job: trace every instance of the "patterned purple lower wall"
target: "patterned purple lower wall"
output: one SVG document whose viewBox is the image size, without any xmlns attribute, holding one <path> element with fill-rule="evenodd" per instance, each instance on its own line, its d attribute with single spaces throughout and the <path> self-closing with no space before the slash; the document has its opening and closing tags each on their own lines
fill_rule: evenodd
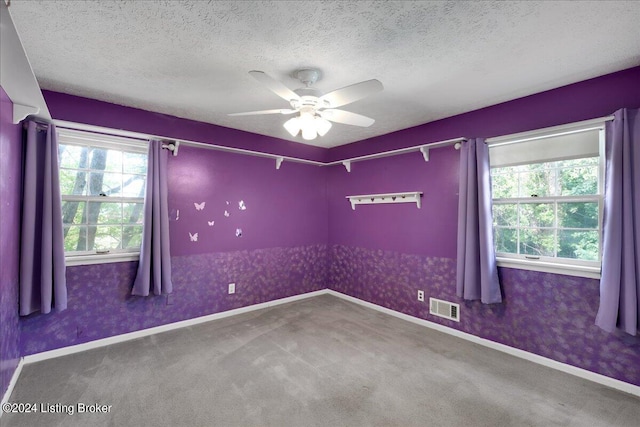
<svg viewBox="0 0 640 427">
<path fill-rule="evenodd" d="M 22 355 L 27 355 L 264 302 L 326 288 L 328 282 L 331 289 L 403 313 L 444 325 L 484 338 L 640 386 L 640 337 L 606 333 L 593 325 L 598 303 L 598 280 L 503 268 L 500 273 L 505 299 L 504 304 L 487 306 L 476 302 L 461 301 L 455 294 L 455 260 L 352 247 L 315 245 L 291 248 L 277 248 L 173 257 L 174 294 L 167 296 L 145 298 L 129 296 L 129 292 L 136 270 L 136 262 L 69 267 L 67 272 L 70 299 L 67 311 L 46 316 L 36 315 L 21 320 Z M 461 304 L 461 321 L 457 323 L 429 315 L 428 303 L 417 302 L 418 289 L 424 290 L 427 298 L 431 296 Z M 236 294 L 227 295 L 227 283 L 236 282 Z"/>
<path fill-rule="evenodd" d="M 22 355 L 27 355 L 211 314 L 327 288 L 328 255 L 326 245 L 315 245 L 301 247 L 260 249 L 248 251 L 226 252 L 172 257 L 172 274 L 175 290 L 170 296 L 134 297 L 129 294 L 136 272 L 137 262 L 118 263 L 68 267 L 67 274 L 69 301 L 67 310 L 49 315 L 35 315 L 21 319 L 21 335 Z M 236 293 L 231 295 L 227 293 L 229 283 L 236 282 Z"/>
<path fill-rule="evenodd" d="M 626 334 L 608 334 L 594 325 L 599 299 L 599 280 L 504 268 L 499 269 L 505 302 L 499 305 L 484 305 L 478 302 L 461 301 L 455 294 L 456 261 L 452 259 L 403 254 L 394 252 L 336 245 L 330 248 L 329 288 L 334 290 L 393 310 L 450 327 L 484 338 L 623 381 L 640 386 L 640 337 L 633 337 Z M 429 315 L 428 303 L 417 302 L 417 290 L 425 290 L 425 300 L 431 297 L 460 303 L 460 323 Z"/>
</svg>

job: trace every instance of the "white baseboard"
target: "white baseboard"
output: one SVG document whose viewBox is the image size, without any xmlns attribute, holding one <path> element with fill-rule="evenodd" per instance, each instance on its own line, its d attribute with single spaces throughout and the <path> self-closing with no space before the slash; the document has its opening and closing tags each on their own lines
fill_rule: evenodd
<svg viewBox="0 0 640 427">
<path fill-rule="evenodd" d="M 210 321 L 279 305 L 304 299 L 327 293 L 327 290 L 320 290 L 257 304 L 185 320 L 123 334 L 84 343 L 24 356 L 24 363 L 28 364 L 97 348 L 113 344 L 127 341 L 159 333 L 177 329 Z"/>
<path fill-rule="evenodd" d="M 439 324 L 405 314 L 331 290 L 327 290 L 328 294 L 341 298 L 346 300 L 393 316 L 426 327 L 493 349 L 554 369 L 609 387 L 640 397 L 640 386 L 635 385 L 554 360 L 532 353 L 489 340 Z"/>
<path fill-rule="evenodd" d="M 21 372 L 24 363 L 24 359 L 20 358 L 17 365 L 15 370 L 12 376 L 7 389 L 4 394 L 0 402 L 0 406 L 8 402 L 9 399 L 17 382 Z M 0 418 L 4 412 L 4 411 L 0 409 Z"/>
<path fill-rule="evenodd" d="M 429 328 L 502 352 L 603 385 L 640 397 L 640 387 L 577 367 L 556 361 L 542 356 L 495 342 L 455 329 L 399 312 L 343 294 L 333 290 L 325 289 L 231 310 L 168 324 L 71 346 L 26 356 L 21 359 L 11 381 L 8 389 L 3 398 L 2 404 L 8 399 L 19 376 L 23 365 L 84 351 L 180 328 L 279 305 L 325 294 L 331 295 L 390 315 Z"/>
</svg>

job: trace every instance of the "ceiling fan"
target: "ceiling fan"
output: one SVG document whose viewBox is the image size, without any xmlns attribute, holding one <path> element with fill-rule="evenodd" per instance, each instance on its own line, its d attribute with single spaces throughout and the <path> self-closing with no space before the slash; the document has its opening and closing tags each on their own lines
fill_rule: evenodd
<svg viewBox="0 0 640 427">
<path fill-rule="evenodd" d="M 283 126 L 294 137 L 301 133 L 304 140 L 313 140 L 318 135 L 323 136 L 330 130 L 332 122 L 365 127 L 371 126 L 376 120 L 365 116 L 336 108 L 353 102 L 383 90 L 381 82 L 375 79 L 365 81 L 341 88 L 325 94 L 311 86 L 319 79 L 320 70 L 310 68 L 297 70 L 293 75 L 306 86 L 293 90 L 261 71 L 252 71 L 248 73 L 276 94 L 290 103 L 291 109 L 275 109 L 228 114 L 232 116 L 279 114 L 287 115 L 297 113 L 299 114 L 285 122 Z"/>
</svg>

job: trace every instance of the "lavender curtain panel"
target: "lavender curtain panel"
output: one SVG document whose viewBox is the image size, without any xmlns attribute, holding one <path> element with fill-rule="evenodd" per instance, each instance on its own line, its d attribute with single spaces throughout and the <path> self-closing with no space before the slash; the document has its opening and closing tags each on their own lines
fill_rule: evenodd
<svg viewBox="0 0 640 427">
<path fill-rule="evenodd" d="M 143 232 L 140 259 L 137 274 L 132 291 L 132 295 L 148 296 L 151 292 L 156 295 L 172 293 L 171 267 L 169 237 L 169 224 L 167 178 L 167 172 L 168 150 L 163 149 L 161 141 L 152 140 L 149 144 L 147 177 L 144 207 Z"/>
<path fill-rule="evenodd" d="M 595 324 L 609 332 L 613 331 L 616 327 L 631 335 L 636 335 L 640 326 L 640 110 L 621 109 L 615 113 L 615 119 L 606 126 L 606 164 L 603 235 L 602 267 L 600 285 L 600 304 Z"/>
<path fill-rule="evenodd" d="M 457 295 L 468 300 L 475 300 L 480 299 L 484 304 L 498 303 L 502 301 L 494 249 L 491 206 L 492 204 L 490 178 L 489 150 L 483 139 L 472 139 L 462 143 L 461 151 L 458 218 L 457 267 Z"/>
<path fill-rule="evenodd" d="M 23 145 L 24 151 L 22 201 L 19 294 L 19 314 L 25 316 L 35 312 L 48 313 L 53 309 L 60 311 L 67 308 L 67 297 L 61 201 L 58 164 L 58 147 L 56 131 L 54 124 L 42 125 L 28 120 Z"/>
</svg>

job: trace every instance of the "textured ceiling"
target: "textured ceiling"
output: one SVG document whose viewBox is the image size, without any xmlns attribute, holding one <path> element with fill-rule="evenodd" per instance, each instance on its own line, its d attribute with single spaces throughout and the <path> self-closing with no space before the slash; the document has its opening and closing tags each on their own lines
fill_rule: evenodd
<svg viewBox="0 0 640 427">
<path fill-rule="evenodd" d="M 335 124 L 328 134 L 313 141 L 313 145 L 331 147 L 369 138 L 634 66 L 640 65 L 640 1 L 565 2 L 509 1 L 396 2 L 336 1 L 53 1 L 13 0 L 9 9 L 35 73 L 42 88 L 178 116 L 303 143 L 302 138 L 291 138 L 281 125 L 288 117 L 280 115 L 229 117 L 227 113 L 288 107 L 288 103 L 269 91 L 246 72 L 260 69 L 295 90 L 301 84 L 290 76 L 296 68 L 319 67 L 323 76 L 315 85 L 322 93 L 375 77 L 384 84 L 384 91 L 341 108 L 374 118 L 377 122 L 368 128 Z"/>
</svg>

